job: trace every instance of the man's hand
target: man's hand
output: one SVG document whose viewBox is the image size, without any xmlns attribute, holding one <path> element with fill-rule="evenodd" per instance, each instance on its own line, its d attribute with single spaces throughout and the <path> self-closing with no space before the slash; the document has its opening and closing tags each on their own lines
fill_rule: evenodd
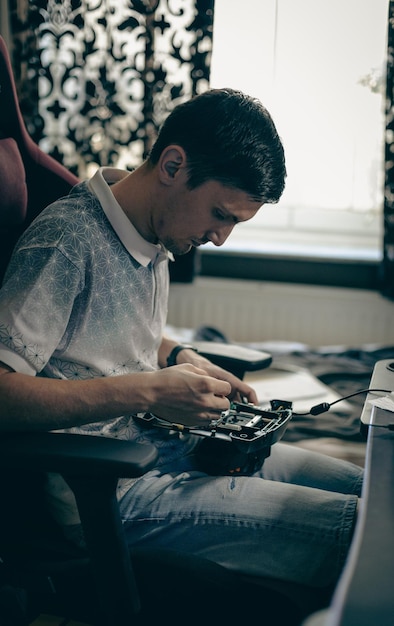
<svg viewBox="0 0 394 626">
<path fill-rule="evenodd" d="M 210 376 L 205 370 L 190 364 L 182 364 L 148 373 L 146 379 L 149 383 L 149 412 L 171 422 L 181 423 L 188 426 L 206 426 L 213 419 L 217 419 L 222 411 L 228 410 L 230 404 L 229 397 L 231 393 L 231 384 L 225 380 Z"/>
<path fill-rule="evenodd" d="M 230 372 L 214 364 L 206 358 L 191 350 L 182 350 L 179 354 L 177 360 L 178 363 L 191 363 L 197 367 L 204 370 L 209 375 L 221 380 L 229 382 L 231 386 L 231 391 L 227 398 L 238 401 L 244 401 L 245 399 L 249 402 L 256 404 L 258 400 L 255 390 Z"/>
<path fill-rule="evenodd" d="M 185 349 L 179 352 L 177 359 L 178 364 L 189 363 L 202 370 L 209 376 L 221 381 L 225 381 L 230 384 L 230 392 L 224 395 L 230 400 L 247 401 L 256 404 L 258 400 L 255 390 L 230 372 L 214 364 L 206 358 L 192 350 Z"/>
</svg>

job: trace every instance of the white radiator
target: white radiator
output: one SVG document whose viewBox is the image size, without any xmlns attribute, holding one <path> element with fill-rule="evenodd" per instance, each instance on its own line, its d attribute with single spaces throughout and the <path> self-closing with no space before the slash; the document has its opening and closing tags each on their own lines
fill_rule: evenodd
<svg viewBox="0 0 394 626">
<path fill-rule="evenodd" d="M 384 298 L 374 291 L 278 283 L 226 279 L 198 278 L 191 284 L 171 284 L 168 324 L 180 328 L 196 328 L 202 325 L 213 326 L 225 333 L 229 339 L 237 342 L 288 341 L 305 343 L 311 346 L 377 344 L 394 345 L 394 302 Z"/>
</svg>

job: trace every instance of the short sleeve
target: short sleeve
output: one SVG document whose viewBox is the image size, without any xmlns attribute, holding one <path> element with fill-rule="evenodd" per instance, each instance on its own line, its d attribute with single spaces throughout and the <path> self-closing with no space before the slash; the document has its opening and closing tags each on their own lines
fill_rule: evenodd
<svg viewBox="0 0 394 626">
<path fill-rule="evenodd" d="M 33 247 L 20 249 L 14 255 L 7 273 L 5 282 L 0 292 L 0 360 L 4 362 L 17 371 L 32 374 L 41 372 L 56 348 L 67 340 L 65 334 L 75 300 L 82 289 L 81 272 L 64 254 L 55 247 L 45 248 Z"/>
</svg>

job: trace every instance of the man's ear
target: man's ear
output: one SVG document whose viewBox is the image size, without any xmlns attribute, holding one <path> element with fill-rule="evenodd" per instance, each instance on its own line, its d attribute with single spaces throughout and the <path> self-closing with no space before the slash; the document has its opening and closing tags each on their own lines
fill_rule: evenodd
<svg viewBox="0 0 394 626">
<path fill-rule="evenodd" d="M 176 179 L 180 171 L 186 167 L 186 154 L 182 147 L 175 145 L 170 145 L 165 148 L 160 156 L 159 165 L 159 173 L 161 182 L 167 185 L 171 185 Z"/>
</svg>

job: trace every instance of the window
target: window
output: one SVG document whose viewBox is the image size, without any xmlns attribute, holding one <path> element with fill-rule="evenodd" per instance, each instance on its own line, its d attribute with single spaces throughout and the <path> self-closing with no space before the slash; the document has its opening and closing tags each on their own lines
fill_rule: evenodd
<svg viewBox="0 0 394 626">
<path fill-rule="evenodd" d="M 266 205 L 251 222 L 237 226 L 222 249 L 303 256 L 376 260 L 380 259 L 384 170 L 384 101 L 386 38 L 388 0 L 242 0 L 216 0 L 210 87 L 236 87 L 260 99 L 272 114 L 285 148 L 288 176 L 285 191 L 278 205 Z"/>
</svg>

